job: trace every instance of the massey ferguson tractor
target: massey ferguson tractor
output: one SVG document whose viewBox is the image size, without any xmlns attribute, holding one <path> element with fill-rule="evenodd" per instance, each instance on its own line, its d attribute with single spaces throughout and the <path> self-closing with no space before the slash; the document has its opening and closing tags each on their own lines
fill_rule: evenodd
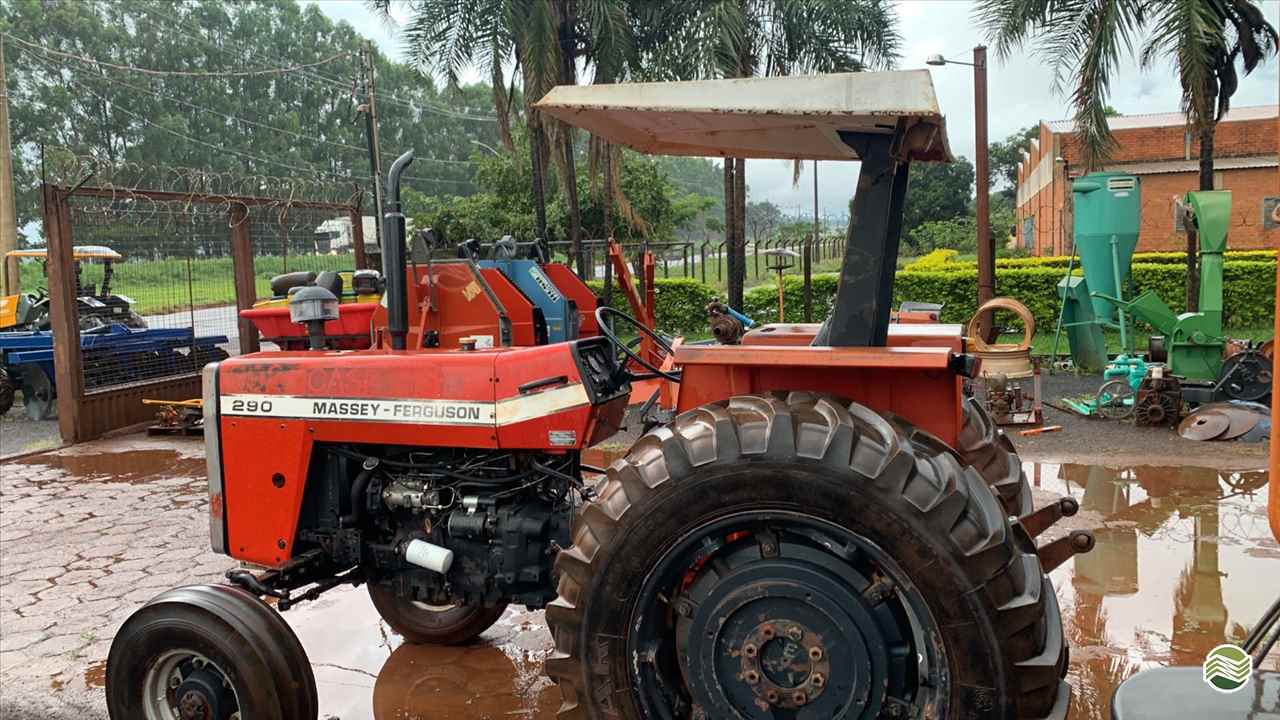
<svg viewBox="0 0 1280 720">
<path fill-rule="evenodd" d="M 1089 533 L 1074 532 L 1037 545 L 1036 536 L 1077 506 L 1069 499 L 1037 510 L 1013 446 L 961 389 L 978 368 L 956 325 L 889 323 L 904 196 L 912 161 L 950 161 L 944 125 L 927 71 L 557 88 L 538 104 L 540 111 L 636 151 L 677 155 L 860 161 L 838 294 L 827 323 L 755 327 L 736 345 L 672 344 L 640 322 L 630 322 L 654 352 L 638 352 L 609 328 L 629 324 L 620 312 L 598 309 L 600 336 L 523 347 L 469 343 L 430 347 L 424 327 L 433 295 L 412 290 L 399 203 L 399 180 L 413 153 L 400 157 L 389 171 L 384 258 L 386 318 L 380 341 L 360 350 L 327 350 L 322 327 L 335 316 L 336 297 L 318 286 L 297 291 L 290 300 L 291 317 L 312 335 L 311 349 L 249 354 L 204 369 L 204 408 L 212 547 L 252 567 L 229 572 L 227 584 L 184 587 L 162 593 L 131 616 L 115 636 L 107 666 L 107 697 L 112 719 L 312 720 L 318 716 L 315 682 L 304 650 L 279 613 L 337 586 L 365 584 L 377 613 L 410 643 L 466 643 L 492 626 L 509 603 L 545 609 L 557 647 L 545 670 L 563 691 L 562 719 L 1057 719 L 1067 716 L 1067 649 L 1049 570 L 1093 544 Z M 676 413 L 667 423 L 649 416 L 647 432 L 605 470 L 583 466 L 581 451 L 613 435 L 623 423 L 633 382 L 668 382 Z"/>
</svg>

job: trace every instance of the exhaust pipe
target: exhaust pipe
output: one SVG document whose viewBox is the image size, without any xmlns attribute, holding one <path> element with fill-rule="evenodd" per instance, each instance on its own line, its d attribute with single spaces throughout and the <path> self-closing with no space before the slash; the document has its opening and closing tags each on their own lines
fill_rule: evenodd
<svg viewBox="0 0 1280 720">
<path fill-rule="evenodd" d="M 390 195 L 383 217 L 383 271 L 388 314 L 388 328 L 392 350 L 405 350 L 408 318 L 406 275 L 405 218 L 401 210 L 401 175 L 414 158 L 414 150 L 408 150 L 394 161 L 388 174 L 387 189 Z"/>
</svg>

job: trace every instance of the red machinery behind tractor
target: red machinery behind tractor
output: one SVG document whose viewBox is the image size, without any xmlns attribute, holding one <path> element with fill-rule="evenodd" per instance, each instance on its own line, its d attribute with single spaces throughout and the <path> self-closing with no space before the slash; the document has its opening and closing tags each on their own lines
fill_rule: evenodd
<svg viewBox="0 0 1280 720">
<path fill-rule="evenodd" d="M 643 322 L 631 320 L 645 341 L 635 350 L 610 331 L 608 307 L 596 310 L 601 336 L 544 345 L 477 349 L 462 337 L 496 333 L 455 318 L 432 287 L 483 288 L 472 264 L 432 264 L 428 283 L 407 264 L 398 182 L 413 154 L 401 156 L 390 170 L 384 253 L 386 288 L 380 342 L 366 350 L 328 351 L 323 333 L 338 300 L 322 288 L 305 288 L 290 299 L 293 320 L 309 328 L 312 349 L 243 355 L 205 368 L 204 404 L 213 547 L 264 571 L 233 570 L 229 585 L 184 587 L 162 594 L 134 613 L 115 636 L 107 666 L 107 697 L 112 718 L 313 719 L 318 712 L 314 680 L 301 644 L 266 598 L 282 611 L 341 584 L 367 584 L 375 608 L 392 628 L 414 642 L 461 643 L 481 634 L 511 602 L 546 610 L 557 648 L 545 668 L 563 692 L 562 718 L 1065 718 L 1071 693 L 1063 680 L 1068 653 L 1049 570 L 1093 543 L 1089 533 L 1073 532 L 1037 548 L 1034 537 L 1076 507 L 1070 499 L 1036 511 L 1013 446 L 961 389 L 977 367 L 956 326 L 889 324 L 902 206 L 911 161 L 950 161 L 943 122 L 927 71 L 790 78 L 557 88 L 538 104 L 541 111 L 635 150 L 660 154 L 861 161 L 840 284 L 830 320 L 819 326 L 767 326 L 748 333 L 741 345 L 670 345 Z M 595 484 L 586 480 L 580 452 L 617 431 L 638 382 L 663 383 L 678 415 L 652 426 Z"/>
</svg>

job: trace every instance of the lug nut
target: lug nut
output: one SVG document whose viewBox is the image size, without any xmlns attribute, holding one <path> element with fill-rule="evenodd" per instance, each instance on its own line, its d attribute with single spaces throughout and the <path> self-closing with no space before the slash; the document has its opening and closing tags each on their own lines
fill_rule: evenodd
<svg viewBox="0 0 1280 720">
<path fill-rule="evenodd" d="M 769 640 L 774 638 L 776 633 L 772 625 L 766 625 L 761 629 L 761 633 L 765 640 Z"/>
<path fill-rule="evenodd" d="M 808 649 L 808 655 L 811 660 L 815 662 L 821 660 L 823 656 L 823 650 L 819 647 L 815 646 Z"/>
<path fill-rule="evenodd" d="M 766 691 L 765 696 L 766 701 L 772 704 L 776 703 L 779 699 L 778 693 L 774 690 L 770 689 L 771 690 Z"/>
<path fill-rule="evenodd" d="M 748 670 L 744 675 L 744 679 L 750 684 L 754 685 L 759 683 L 760 679 L 759 673 L 754 670 Z"/>
<path fill-rule="evenodd" d="M 753 644 L 749 643 L 744 646 L 743 651 L 744 655 L 750 658 L 756 657 L 758 653 L 758 648 Z"/>
<path fill-rule="evenodd" d="M 822 674 L 818 673 L 819 674 L 814 674 L 811 680 L 811 684 L 816 688 L 821 688 L 825 683 L 825 679 Z"/>
<path fill-rule="evenodd" d="M 794 705 L 805 705 L 808 701 L 808 697 L 803 691 L 797 690 L 792 693 L 791 699 Z"/>
<path fill-rule="evenodd" d="M 793 627 L 787 630 L 787 636 L 792 640 L 798 642 L 803 638 L 803 633 L 798 627 Z"/>
</svg>

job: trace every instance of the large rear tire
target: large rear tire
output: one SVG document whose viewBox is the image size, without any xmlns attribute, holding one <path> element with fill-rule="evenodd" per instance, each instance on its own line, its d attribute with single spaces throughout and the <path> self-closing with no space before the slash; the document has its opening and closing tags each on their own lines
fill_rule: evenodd
<svg viewBox="0 0 1280 720">
<path fill-rule="evenodd" d="M 259 720 L 315 720 L 318 715 L 317 693 L 312 669 L 295 634 L 279 614 L 249 592 L 229 586 L 209 585 L 178 588 L 161 594 L 128 618 L 111 644 L 106 669 L 106 690 L 109 716 L 114 720 L 173 720 L 184 717 L 239 718 Z"/>
<path fill-rule="evenodd" d="M 492 607 L 474 606 L 452 606 L 445 608 L 438 608 L 401 598 L 393 588 L 379 584 L 369 584 L 368 589 L 372 602 L 381 617 L 408 642 L 416 644 L 457 645 L 465 644 L 476 638 L 498 621 L 506 609 L 506 604 L 499 604 Z"/>
<path fill-rule="evenodd" d="M 1067 655 L 1056 597 L 1025 532 L 1009 524 L 1007 512 L 982 475 L 934 437 L 859 405 L 804 393 L 740 397 L 692 410 L 639 439 L 625 458 L 613 463 L 597 500 L 582 507 L 574 527 L 574 545 L 558 556 L 559 597 L 546 611 L 557 649 L 545 668 L 562 689 L 561 718 L 754 717 L 776 710 L 827 718 L 915 717 L 1020 719 L 1064 716 L 1070 693 L 1063 680 Z"/>
<path fill-rule="evenodd" d="M 977 399 L 970 397 L 964 401 L 964 424 L 959 435 L 957 451 L 962 462 L 977 469 L 1000 499 L 1007 513 L 1017 517 L 1022 517 L 1033 511 L 1032 492 L 1015 449 L 1007 434 L 999 428 Z"/>
</svg>

